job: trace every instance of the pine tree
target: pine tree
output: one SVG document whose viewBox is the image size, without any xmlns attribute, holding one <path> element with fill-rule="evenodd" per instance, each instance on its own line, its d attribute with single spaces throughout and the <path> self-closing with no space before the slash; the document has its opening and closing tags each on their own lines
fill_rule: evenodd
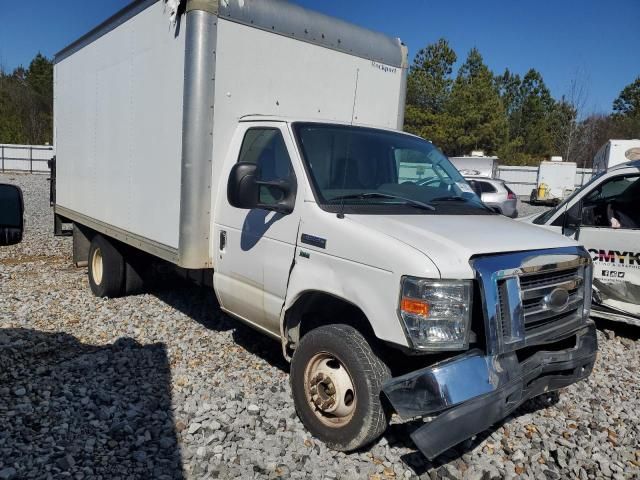
<svg viewBox="0 0 640 480">
<path fill-rule="evenodd" d="M 449 133 L 445 148 L 449 152 L 456 155 L 468 154 L 472 149 L 481 149 L 488 153 L 495 153 L 507 138 L 507 126 L 505 110 L 491 71 L 484 63 L 480 52 L 474 48 L 469 53 L 465 62 L 460 68 L 449 99 L 446 106 L 446 112 L 449 117 Z"/>
</svg>

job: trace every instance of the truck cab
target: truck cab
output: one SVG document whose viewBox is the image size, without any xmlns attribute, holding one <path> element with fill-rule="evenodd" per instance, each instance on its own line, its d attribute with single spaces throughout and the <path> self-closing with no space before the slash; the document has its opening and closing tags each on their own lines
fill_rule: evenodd
<svg viewBox="0 0 640 480">
<path fill-rule="evenodd" d="M 217 259 L 213 285 L 223 310 L 281 341 L 285 356 L 292 361 L 292 389 L 300 417 L 314 433 L 335 448 L 351 450 L 357 443 L 350 433 L 361 396 L 368 406 L 377 405 L 377 389 L 383 390 L 394 410 L 406 418 L 449 411 L 416 432 L 412 438 L 429 459 L 496 422 L 527 398 L 585 377 L 592 368 L 595 352 L 595 332 L 588 318 L 591 269 L 589 256 L 571 240 L 503 217 L 484 205 L 448 159 L 430 142 L 396 130 L 364 127 L 342 123 L 248 116 L 240 121 L 222 172 L 212 236 Z M 364 370 L 377 372 L 367 387 L 362 377 Z M 518 360 L 522 348 L 536 353 L 525 361 Z M 351 358 L 352 350 L 366 352 L 363 358 Z M 558 349 L 547 359 L 549 344 Z M 407 175 L 420 164 L 420 175 Z M 545 375 L 537 379 L 543 362 Z"/>
<path fill-rule="evenodd" d="M 638 206 L 640 202 L 640 161 L 632 161 L 612 167 L 595 175 L 592 180 L 555 208 L 544 213 L 528 217 L 523 220 L 555 231 L 578 241 L 588 249 L 594 263 L 593 295 L 595 316 L 640 325 L 640 220 Z"/>
</svg>

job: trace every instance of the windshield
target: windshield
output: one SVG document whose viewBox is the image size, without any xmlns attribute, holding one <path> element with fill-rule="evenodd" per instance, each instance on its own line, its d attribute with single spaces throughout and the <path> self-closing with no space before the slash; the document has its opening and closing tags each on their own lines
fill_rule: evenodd
<svg viewBox="0 0 640 480">
<path fill-rule="evenodd" d="M 444 155 L 429 142 L 406 134 L 367 128 L 337 125 L 309 123 L 295 123 L 294 129 L 319 205 L 327 211 L 353 213 L 452 214 L 493 214 L 479 199 L 461 175 Z"/>
<path fill-rule="evenodd" d="M 554 217 L 557 212 L 561 210 L 578 195 L 607 172 L 603 171 L 595 175 L 585 184 L 572 192 L 570 196 L 560 203 L 553 208 L 544 212 L 533 220 L 533 224 L 543 225 L 547 223 L 550 219 Z"/>
</svg>

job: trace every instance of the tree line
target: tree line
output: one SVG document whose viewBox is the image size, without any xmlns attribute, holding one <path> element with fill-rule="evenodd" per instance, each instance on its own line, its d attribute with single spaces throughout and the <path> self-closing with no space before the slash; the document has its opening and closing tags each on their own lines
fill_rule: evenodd
<svg viewBox="0 0 640 480">
<path fill-rule="evenodd" d="M 405 124 L 405 130 L 431 140 L 450 156 L 469 154 L 473 150 L 483 150 L 486 154 L 497 155 L 504 164 L 533 165 L 552 155 L 560 155 L 566 160 L 588 167 L 598 149 L 610 138 L 640 138 L 640 76 L 622 90 L 612 105 L 612 114 L 585 114 L 586 90 L 578 77 L 572 81 L 568 93 L 559 99 L 553 98 L 540 73 L 533 68 L 522 75 L 507 70 L 497 75 L 489 69 L 478 49 L 472 49 L 454 76 L 454 67 L 459 57 L 444 38 L 418 51 L 408 73 Z M 0 143 L 35 144 L 53 143 L 53 61 L 38 53 L 26 69 L 19 67 L 9 74 L 0 67 Z"/>
<path fill-rule="evenodd" d="M 47 143 L 52 144 L 53 138 L 53 65 L 52 61 L 39 53 L 34 58 L 27 69 L 19 67 L 8 74 L 0 65 L 0 143 L 38 145 Z"/>
<path fill-rule="evenodd" d="M 611 114 L 585 114 L 586 88 L 579 78 L 572 80 L 568 94 L 558 99 L 553 98 L 540 73 L 532 68 L 523 75 L 506 70 L 501 74 L 496 74 L 489 69 L 479 51 L 473 47 L 454 77 L 452 68 L 459 58 L 444 38 L 420 50 L 416 55 L 408 75 L 405 130 L 431 140 L 450 156 L 467 155 L 473 150 L 483 150 L 486 154 L 497 155 L 503 164 L 534 165 L 551 155 L 560 155 L 567 161 L 575 161 L 580 166 L 590 166 L 596 151 L 610 138 L 640 138 L 640 75 L 634 82 L 623 89 L 613 104 Z"/>
</svg>

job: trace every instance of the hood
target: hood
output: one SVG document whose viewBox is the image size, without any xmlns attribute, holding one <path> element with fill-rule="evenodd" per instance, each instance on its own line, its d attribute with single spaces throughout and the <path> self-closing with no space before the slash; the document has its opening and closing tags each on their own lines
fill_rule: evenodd
<svg viewBox="0 0 640 480">
<path fill-rule="evenodd" d="M 538 213 L 528 215 L 523 217 L 519 217 L 515 220 L 519 222 L 527 223 L 531 224 L 536 218 L 542 214 L 542 212 L 536 212 Z"/>
<path fill-rule="evenodd" d="M 469 264 L 470 258 L 475 255 L 565 247 L 577 245 L 577 243 L 559 234 L 528 224 L 515 221 L 501 215 L 464 216 L 434 215 L 350 215 L 346 218 L 365 227 L 391 237 L 420 251 L 432 260 L 439 270 L 442 278 L 473 278 L 473 272 Z"/>
</svg>

